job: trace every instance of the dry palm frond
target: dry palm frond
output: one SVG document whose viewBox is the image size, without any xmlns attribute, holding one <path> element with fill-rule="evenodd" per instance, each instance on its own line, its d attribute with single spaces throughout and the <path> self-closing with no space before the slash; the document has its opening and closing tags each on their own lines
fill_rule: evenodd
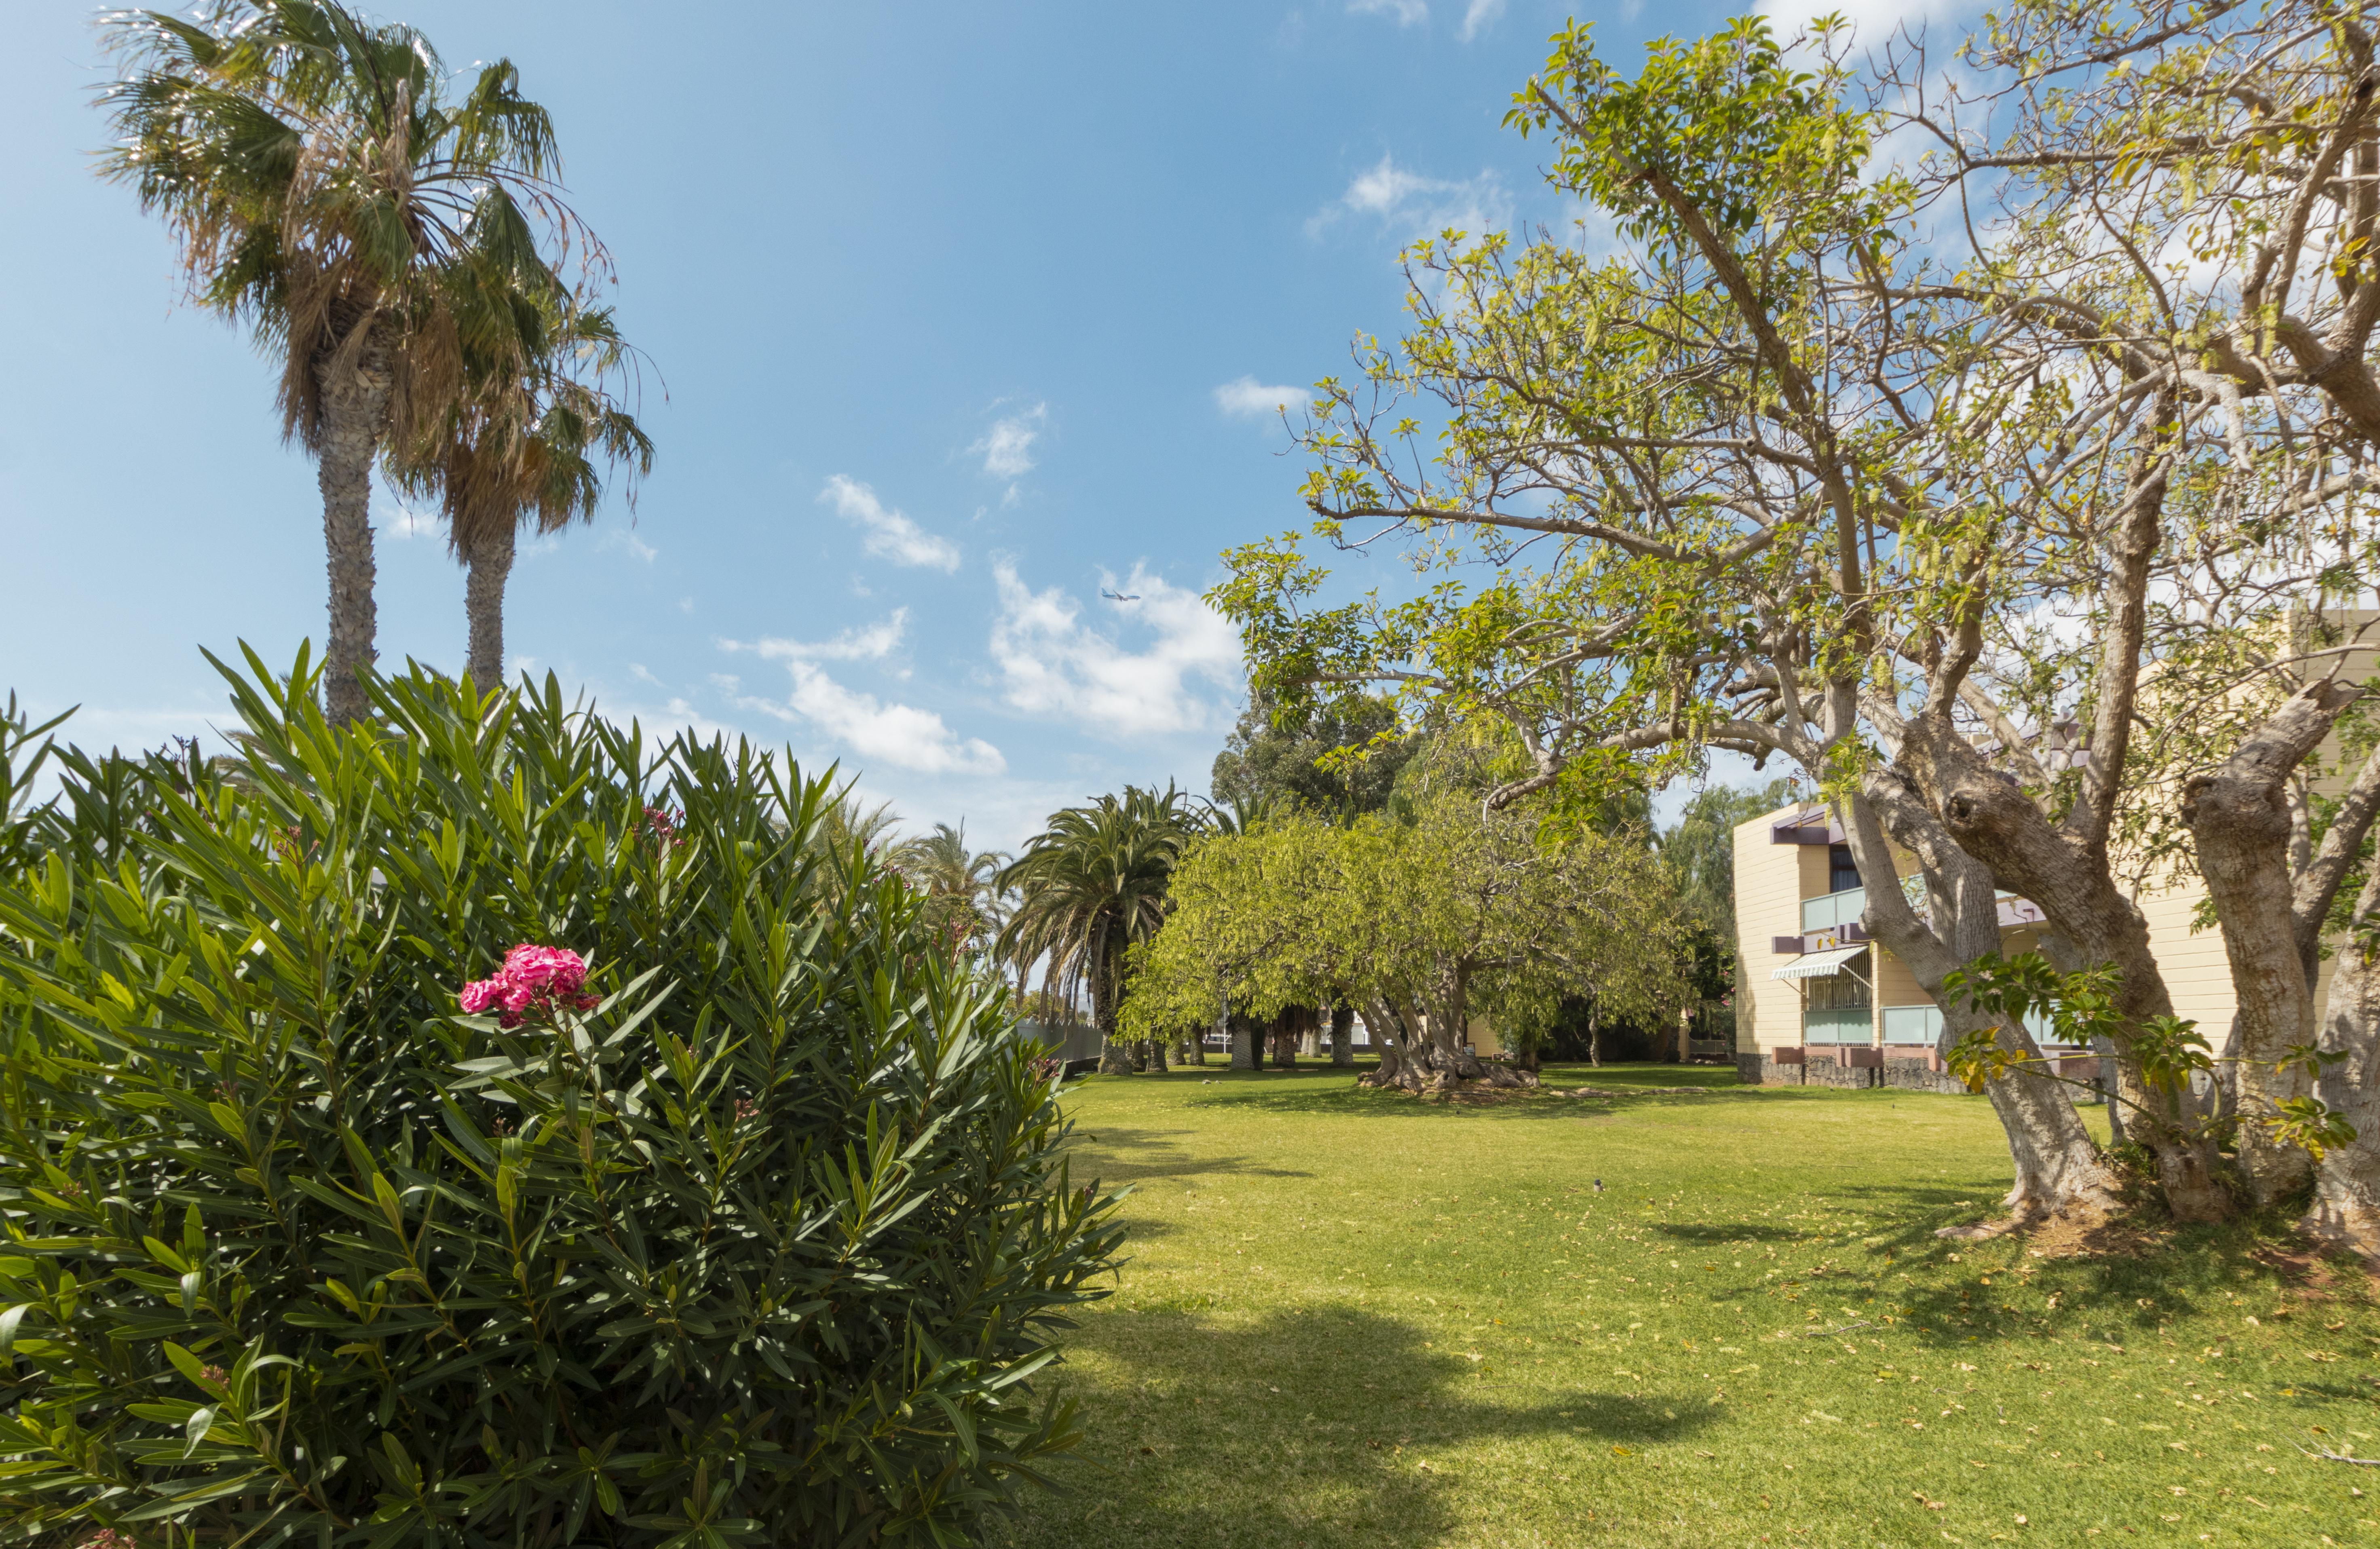
<svg viewBox="0 0 2380 1549">
<path fill-rule="evenodd" d="M 339 5 L 313 0 L 217 0 L 191 21 L 153 12 L 115 12 L 103 25 L 127 71 L 102 93 L 119 139 L 102 158 L 105 175 L 134 184 L 144 205 L 168 219 L 194 299 L 244 321 L 283 365 L 278 398 L 288 436 L 317 448 L 326 385 L 363 369 L 389 372 L 388 434 L 393 444 L 425 446 L 438 442 L 461 401 L 486 390 L 485 369 L 528 371 L 535 351 L 521 334 L 527 319 L 588 311 L 584 297 L 610 276 L 606 253 L 560 198 L 552 133 L 545 111 L 520 96 L 517 70 L 501 59 L 466 79 L 447 77 L 425 38 L 407 26 L 369 24 Z"/>
</svg>

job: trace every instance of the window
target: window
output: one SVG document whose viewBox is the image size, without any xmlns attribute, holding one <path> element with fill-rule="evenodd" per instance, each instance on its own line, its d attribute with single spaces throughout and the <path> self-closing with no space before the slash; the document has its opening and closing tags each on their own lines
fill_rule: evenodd
<svg viewBox="0 0 2380 1549">
<path fill-rule="evenodd" d="M 1863 882 L 1848 844 L 1834 844 L 1829 847 L 1829 892 L 1840 892 L 1862 888 Z"/>
<path fill-rule="evenodd" d="M 1812 1010 L 1868 1007 L 1871 1003 L 1870 986 L 1862 976 L 1869 971 L 1868 959 L 1864 956 L 1852 960 L 1840 971 L 1832 974 L 1812 977 L 1803 981 L 1806 990 L 1805 1007 Z"/>
<path fill-rule="evenodd" d="M 1886 1007 L 1883 1012 L 1884 1041 L 1888 1045 L 1931 1045 L 1937 1042 L 1942 1031 L 1941 1012 L 1935 1005 Z"/>
</svg>

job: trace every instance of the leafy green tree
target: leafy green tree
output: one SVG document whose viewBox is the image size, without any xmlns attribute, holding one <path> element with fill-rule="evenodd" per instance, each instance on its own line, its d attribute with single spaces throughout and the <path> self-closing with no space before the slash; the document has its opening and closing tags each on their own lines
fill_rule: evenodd
<svg viewBox="0 0 2380 1549">
<path fill-rule="evenodd" d="M 1680 938 L 1664 876 L 1643 846 L 1591 833 L 1554 838 L 1533 815 L 1487 811 L 1463 793 L 1444 791 L 1427 800 L 1411 824 L 1376 814 L 1342 827 L 1301 811 L 1239 835 L 1209 837 L 1193 847 L 1174 877 L 1173 911 L 1153 942 L 1141 951 L 1126 1021 L 1136 1029 L 1206 1021 L 1222 1005 L 1242 1017 L 1268 1020 L 1288 1008 L 1345 1003 L 1360 1010 L 1382 1051 L 1381 1068 L 1366 1080 L 1418 1088 L 1425 1079 L 1471 1080 L 1493 1073 L 1464 1050 L 1472 1015 L 1483 1012 L 1524 1042 L 1567 994 L 1593 992 L 1633 1010 L 1676 1006 Z"/>
<path fill-rule="evenodd" d="M 1287 802 L 1326 814 L 1345 815 L 1378 810 L 1385 805 L 1414 744 L 1404 732 L 1393 701 L 1378 696 L 1354 696 L 1295 716 L 1254 692 L 1210 771 L 1210 789 L 1219 802 L 1253 807 Z"/>
<path fill-rule="evenodd" d="M 557 369 L 540 333 L 553 316 L 576 316 L 576 293 L 540 250 L 540 234 L 576 255 L 589 281 L 603 270 L 603 251 L 559 198 L 555 145 L 546 112 L 521 95 L 516 68 L 498 59 L 458 82 L 446 75 L 427 39 L 408 26 L 370 23 L 332 0 L 211 0 L 193 20 L 137 9 L 106 18 L 107 40 L 127 68 L 102 94 L 117 139 L 101 159 L 104 175 L 134 185 L 143 208 L 162 213 L 175 233 L 192 295 L 203 306 L 247 325 L 279 367 L 283 430 L 317 459 L 331 586 L 325 687 L 334 720 L 364 712 L 362 678 L 376 656 L 375 565 L 369 510 L 373 468 L 384 451 L 468 443 L 497 455 L 462 418 L 491 392 L 490 363 L 533 381 Z M 516 416 L 523 446 L 536 442 L 535 417 Z"/>
<path fill-rule="evenodd" d="M 1697 926 L 1730 938 L 1734 931 L 1734 829 L 1742 824 L 1795 800 L 1796 783 L 1781 778 L 1755 790 L 1710 785 L 1695 793 L 1682 808 L 1677 822 L 1659 835 L 1658 853 L 1674 883 L 1682 909 Z"/>
<path fill-rule="evenodd" d="M 2080 956 L 2117 963 L 2127 1001 L 2118 1047 L 2171 1009 L 2139 911 L 2112 876 L 2134 732 L 2155 708 L 2138 692 L 2145 671 L 2281 593 L 2224 579 L 2236 557 L 2311 530 L 2272 515 L 2299 499 L 2268 480 L 2198 484 L 2178 458 L 2227 455 L 2216 396 L 2198 400 L 2166 326 L 2156 354 L 2114 349 L 2059 309 L 2083 269 L 2073 243 L 2042 262 L 2037 225 L 2006 227 L 2010 246 L 1971 253 L 1972 283 L 1944 284 L 1929 210 L 1963 207 L 1959 177 L 1877 157 L 1894 83 L 1861 76 L 1829 29 L 1789 44 L 1749 18 L 1707 40 L 1655 43 L 1634 79 L 1617 73 L 1573 28 L 1515 102 L 1512 123 L 1551 139 L 1548 177 L 1618 224 L 1617 252 L 1451 234 L 1412 250 L 1414 331 L 1360 357 L 1360 380 L 1321 384 L 1306 495 L 1326 541 L 1400 541 L 1449 577 L 1409 603 L 1311 608 L 1322 574 L 1291 539 L 1241 550 L 1217 599 L 1245 625 L 1257 685 L 1283 698 L 1394 684 L 1413 718 L 1503 724 L 1524 757 L 1490 803 L 1547 792 L 1571 805 L 1693 770 L 1712 746 L 1793 763 L 1838 808 L 1869 887 L 1868 927 L 1938 998 L 1949 973 L 1998 947 L 1996 888 L 2010 885 L 2041 904 Z M 2064 1093 L 2011 1074 L 1985 1083 L 2017 1164 L 2010 1211 L 2095 1218 L 2119 1206 L 2112 1178 Z M 2217 1217 L 2231 1208 L 2212 1148 L 2195 1126 L 2147 1130 L 2168 1204 L 2183 1216 Z M 2019 1021 L 1968 1004 L 1945 1006 L 1949 1040 L 1991 1028 L 2018 1064 L 2037 1053 Z M 2155 587 L 2230 600 L 2151 633 Z M 2362 551 L 2350 522 L 2272 574 Z M 1924 881 L 1922 911 L 1895 884 L 1906 855 Z M 2014 140 L 2060 132 L 2047 100 Z M 2123 250 L 2168 251 L 2168 233 L 2143 227 Z M 2046 627 L 2049 620 L 2088 620 L 2097 637 Z"/>
<path fill-rule="evenodd" d="M 1183 852 L 1203 824 L 1185 796 L 1169 785 L 1163 793 L 1128 785 L 1122 795 L 1102 795 L 1089 805 L 1051 813 L 1047 825 L 998 876 L 998 885 L 1017 894 L 1014 909 L 1000 938 L 1002 953 L 1014 962 L 1043 964 L 1045 981 L 1070 1000 L 1077 988 L 1087 989 L 1103 1042 L 1100 1069 L 1107 1073 L 1128 1072 L 1134 1062 L 1120 1035 L 1119 1014 L 1128 982 L 1130 947 L 1155 936 L 1167 912 L 1170 879 Z"/>
</svg>

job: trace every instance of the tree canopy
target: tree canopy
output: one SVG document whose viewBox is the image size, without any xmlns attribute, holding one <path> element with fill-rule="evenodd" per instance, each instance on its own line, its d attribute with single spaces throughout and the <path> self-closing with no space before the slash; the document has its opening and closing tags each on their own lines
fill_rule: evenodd
<svg viewBox="0 0 2380 1549">
<path fill-rule="evenodd" d="M 2380 400 L 2367 358 L 2380 299 L 2368 252 L 2380 201 L 2368 31 L 2360 18 L 2301 4 L 2217 7 L 2026 1 L 1992 18 L 1952 74 L 1917 47 L 1856 56 L 1832 23 L 1791 39 L 1749 18 L 1697 42 L 1658 41 L 1626 76 L 1575 26 L 1514 100 L 1508 124 L 1548 141 L 1548 176 L 1613 244 L 1446 232 L 1408 250 L 1412 329 L 1317 388 L 1305 495 L 1323 543 L 1404 548 L 1428 582 L 1414 599 L 1318 605 L 1325 571 L 1293 534 L 1238 550 L 1216 599 L 1244 624 L 1259 690 L 1286 701 L 1393 690 L 1412 715 L 1501 723 L 1523 753 L 1496 802 L 1548 792 L 1568 803 L 1694 769 L 1714 747 L 1795 764 L 1840 812 L 1869 889 L 1868 927 L 1939 998 L 1949 973 L 1998 949 L 1996 891 L 2018 890 L 2043 907 L 2068 968 L 2111 967 L 2125 1096 L 2178 1213 L 2216 1217 L 2233 1207 L 2216 1149 L 2234 1131 L 2249 1194 L 2272 1200 L 2305 1180 L 2313 1153 L 2293 1118 L 2312 1099 L 2315 946 L 2380 803 L 2380 758 L 2362 764 L 2318 843 L 2304 764 L 2360 691 L 2345 679 L 2377 551 L 2367 470 Z M 2158 857 L 2206 877 L 2240 994 L 2238 1036 L 2224 1055 L 2238 1117 L 2154 1102 L 2140 1052 L 2174 1009 L 2131 889 Z M 1987 1033 L 2013 1063 L 1988 1083 L 2018 1157 L 2015 1210 L 2111 1209 L 2109 1179 L 2016 1020 L 1951 997 L 1946 1038 Z M 2316 1223 L 2369 1233 L 2380 1196 L 2341 1176 Z M 1923 908 L 1902 894 L 1900 856 L 1920 873 Z"/>
<path fill-rule="evenodd" d="M 1304 703 L 1291 711 L 1263 695 L 1252 693 L 1210 773 L 1210 790 L 1216 801 L 1252 808 L 1287 801 L 1327 815 L 1375 811 L 1386 805 L 1414 746 L 1392 701 L 1380 696 L 1354 696 L 1324 705 Z"/>
<path fill-rule="evenodd" d="M 1210 1023 L 1224 1009 L 1264 1019 L 1289 1006 L 1345 1002 L 1358 1009 L 1384 1048 L 1383 1078 L 1434 1070 L 1476 1074 L 1463 1048 L 1473 1015 L 1488 1015 L 1501 1035 L 1522 1041 L 1548 1024 L 1564 995 L 1593 994 L 1623 1010 L 1675 1010 L 1682 982 L 1680 935 L 1663 871 L 1642 845 L 1593 833 L 1551 836 L 1534 814 L 1486 810 L 1465 793 L 1440 790 L 1418 803 L 1412 822 L 1373 813 L 1342 826 L 1294 810 L 1236 835 L 1214 835 L 1193 845 L 1175 872 L 1168 922 L 1135 957 L 1137 971 L 1124 1013 L 1128 1026 L 1148 1030 Z"/>
</svg>

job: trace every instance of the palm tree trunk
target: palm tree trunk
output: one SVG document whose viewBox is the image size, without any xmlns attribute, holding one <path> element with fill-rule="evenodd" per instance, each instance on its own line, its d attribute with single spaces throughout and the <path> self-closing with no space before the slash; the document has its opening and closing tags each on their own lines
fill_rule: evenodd
<svg viewBox="0 0 2380 1549">
<path fill-rule="evenodd" d="M 329 587 L 329 631 L 324 660 L 326 715 L 334 723 L 357 721 L 366 716 L 370 700 L 360 676 L 370 670 L 376 658 L 375 560 L 370 514 L 372 472 L 383 430 L 393 379 L 385 343 L 376 337 L 367 341 L 349 369 L 334 369 L 334 354 L 327 353 L 316 361 L 322 402 L 317 484 L 322 498 Z"/>
<path fill-rule="evenodd" d="M 468 565 L 466 603 L 468 630 L 467 671 L 477 691 L 483 695 L 504 684 L 504 605 L 506 584 L 516 558 L 516 526 L 509 521 L 494 524 L 476 536 L 471 551 L 465 557 Z"/>
<path fill-rule="evenodd" d="M 1330 1062 L 1333 1067 L 1352 1067 L 1354 1060 L 1352 1035 L 1354 1010 L 1352 1004 L 1341 999 L 1332 1005 L 1330 1012 Z"/>
<path fill-rule="evenodd" d="M 1118 997 L 1115 986 L 1110 980 L 1105 932 L 1094 939 L 1090 976 L 1095 1023 L 1101 1036 L 1101 1051 L 1099 1070 L 1101 1074 L 1132 1074 L 1134 1065 L 1128 1047 L 1118 1036 Z"/>
</svg>

